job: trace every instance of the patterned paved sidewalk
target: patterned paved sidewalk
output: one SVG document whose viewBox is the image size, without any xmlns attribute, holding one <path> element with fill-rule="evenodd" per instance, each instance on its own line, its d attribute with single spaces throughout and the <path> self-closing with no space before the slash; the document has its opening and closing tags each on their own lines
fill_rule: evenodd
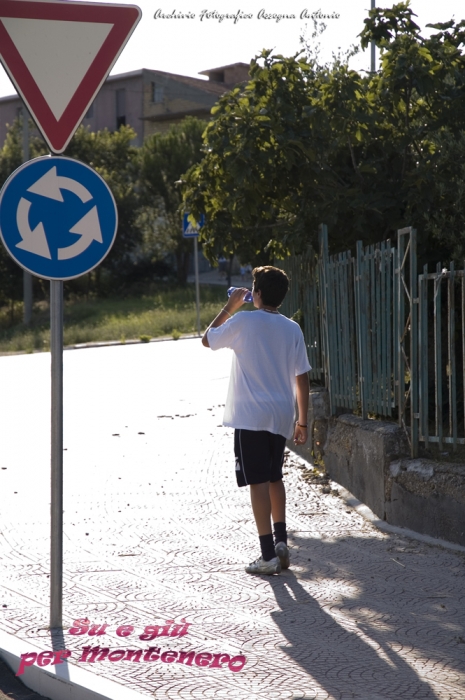
<svg viewBox="0 0 465 700">
<path fill-rule="evenodd" d="M 465 696 L 465 555 L 379 531 L 337 497 L 302 477 L 308 472 L 292 453 L 287 454 L 286 473 L 292 568 L 275 577 L 252 577 L 242 567 L 259 554 L 247 491 L 235 487 L 232 431 L 220 427 L 230 361 L 228 354 L 207 352 L 197 340 L 65 352 L 65 571 L 64 614 L 67 628 L 59 642 L 73 653 L 70 662 L 157 700 L 191 699 L 272 700 L 310 699 L 319 700 L 462 700 Z M 0 628 L 24 640 L 24 653 L 30 641 L 44 650 L 52 649 L 48 621 L 48 410 L 48 357 L 43 355 L 0 358 L 0 380 L 13 400 L 0 410 L 4 446 L 0 459 Z M 73 620 L 85 618 L 93 625 L 109 625 L 101 635 L 70 635 Z M 78 662 L 85 646 L 98 647 L 117 653 L 110 660 Z M 24 405 L 16 383 L 35 381 L 37 400 Z M 168 635 L 139 639 L 147 625 L 168 626 Z M 125 624 L 134 628 L 127 638 L 116 635 L 116 629 Z M 169 636 L 177 623 L 180 632 L 185 620 L 188 634 Z"/>
</svg>

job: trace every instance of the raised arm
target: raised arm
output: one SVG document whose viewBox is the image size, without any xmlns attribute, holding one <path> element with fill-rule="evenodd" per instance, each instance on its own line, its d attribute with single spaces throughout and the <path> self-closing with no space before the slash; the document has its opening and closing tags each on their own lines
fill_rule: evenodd
<svg viewBox="0 0 465 700">
<path fill-rule="evenodd" d="M 209 347 L 208 337 L 207 335 L 210 328 L 215 328 L 220 326 L 231 317 L 233 313 L 245 303 L 243 297 L 248 290 L 245 288 L 238 288 L 232 292 L 225 306 L 221 310 L 208 327 L 202 337 L 202 343 L 205 347 Z"/>
</svg>

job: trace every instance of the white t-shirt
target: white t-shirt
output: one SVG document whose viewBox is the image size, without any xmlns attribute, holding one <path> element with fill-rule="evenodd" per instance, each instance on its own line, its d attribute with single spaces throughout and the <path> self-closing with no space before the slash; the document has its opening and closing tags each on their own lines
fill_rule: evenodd
<svg viewBox="0 0 465 700">
<path fill-rule="evenodd" d="M 294 431 L 296 384 L 295 377 L 310 370 L 303 334 L 298 324 L 284 316 L 260 310 L 236 313 L 221 326 L 208 330 L 208 341 L 211 349 L 231 348 L 234 352 L 229 386 L 224 415 L 223 424 L 237 429 L 264 430 L 290 438 Z"/>
</svg>

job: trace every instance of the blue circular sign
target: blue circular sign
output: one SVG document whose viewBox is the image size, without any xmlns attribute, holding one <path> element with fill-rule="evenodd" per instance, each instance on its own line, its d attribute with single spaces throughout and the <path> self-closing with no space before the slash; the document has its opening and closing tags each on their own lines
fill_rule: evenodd
<svg viewBox="0 0 465 700">
<path fill-rule="evenodd" d="M 111 248 L 115 239 L 118 224 L 116 204 L 110 189 L 103 179 L 93 169 L 81 162 L 70 158 L 44 156 L 27 162 L 21 166 L 8 178 L 0 192 L 0 235 L 9 254 L 22 267 L 34 275 L 51 280 L 69 280 L 80 276 L 90 271 L 100 264 Z"/>
</svg>

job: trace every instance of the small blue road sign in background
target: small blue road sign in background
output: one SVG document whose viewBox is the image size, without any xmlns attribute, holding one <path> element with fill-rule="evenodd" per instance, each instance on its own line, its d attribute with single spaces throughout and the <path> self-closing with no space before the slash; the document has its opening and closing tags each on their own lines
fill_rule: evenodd
<svg viewBox="0 0 465 700">
<path fill-rule="evenodd" d="M 65 280 L 78 277 L 95 268 L 105 257 L 113 245 L 117 228 L 117 209 L 112 193 L 105 181 L 89 166 L 70 158 L 44 156 L 27 162 L 18 168 L 6 181 L 0 193 L 0 235 L 9 254 L 20 266 L 36 276 L 51 280 Z"/>
<path fill-rule="evenodd" d="M 185 213 L 183 217 L 183 238 L 191 238 L 198 237 L 200 228 L 204 225 L 205 218 L 203 214 L 200 220 L 195 226 L 188 221 L 189 213 Z"/>
</svg>

